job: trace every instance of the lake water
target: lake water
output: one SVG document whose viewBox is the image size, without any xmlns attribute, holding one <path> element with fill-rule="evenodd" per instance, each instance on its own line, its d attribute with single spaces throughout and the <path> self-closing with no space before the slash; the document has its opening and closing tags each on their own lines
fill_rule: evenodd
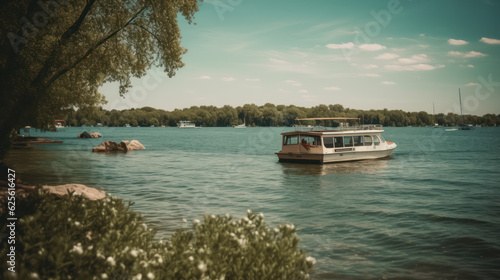
<svg viewBox="0 0 500 280">
<path fill-rule="evenodd" d="M 239 218 L 245 215 L 247 209 L 264 213 L 267 224 L 292 223 L 300 229 L 301 248 L 317 259 L 314 279 L 500 279 L 500 128 L 478 128 L 472 131 L 447 131 L 443 128 L 385 128 L 384 138 L 399 144 L 390 159 L 324 165 L 280 164 L 274 153 L 280 150 L 281 133 L 292 128 L 213 128 L 191 129 L 165 128 L 88 128 L 66 128 L 62 131 L 41 133 L 31 129 L 31 135 L 63 140 L 64 144 L 39 146 L 33 150 L 11 152 L 5 161 L 18 171 L 24 181 L 50 184 L 79 183 L 98 188 L 135 203 L 133 208 L 147 217 L 150 223 L 159 228 L 159 237 L 167 237 L 178 228 L 188 227 L 181 219 L 201 219 L 204 214 L 229 214 Z M 102 154 L 90 152 L 91 148 L 106 140 L 120 141 L 138 139 L 147 149 L 123 154 Z M 101 132 L 103 139 L 76 139 L 83 130 Z"/>
</svg>

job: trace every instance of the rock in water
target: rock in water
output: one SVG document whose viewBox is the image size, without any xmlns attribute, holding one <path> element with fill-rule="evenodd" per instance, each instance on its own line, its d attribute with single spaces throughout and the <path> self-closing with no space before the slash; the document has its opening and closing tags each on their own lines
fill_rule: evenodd
<svg viewBox="0 0 500 280">
<path fill-rule="evenodd" d="M 102 152 L 121 151 L 125 151 L 118 143 L 108 140 L 104 142 L 103 142 L 98 146 L 92 148 L 92 151 L 95 152 Z"/>
<path fill-rule="evenodd" d="M 78 135 L 78 138 L 92 138 L 92 136 L 87 132 L 86 131 L 82 132 L 82 133 Z"/>
<path fill-rule="evenodd" d="M 140 143 L 140 142 L 136 140 L 132 140 L 132 141 L 126 144 L 127 151 L 137 150 L 141 150 L 146 148 Z M 129 142 L 127 141 L 122 141 L 125 142 Z"/>
<path fill-rule="evenodd" d="M 90 133 L 91 138 L 98 138 L 103 136 L 98 132 L 92 132 L 94 133 Z"/>
<path fill-rule="evenodd" d="M 140 142 L 136 140 L 132 140 L 131 142 L 127 141 L 122 141 L 119 143 L 114 142 L 109 140 L 108 140 L 93 148 L 92 149 L 93 152 L 111 152 L 115 151 L 124 152 L 135 150 L 145 149 L 145 148 Z"/>
<path fill-rule="evenodd" d="M 94 188 L 79 184 L 65 184 L 67 185 L 49 186 L 43 186 L 42 188 L 50 193 L 55 195 L 60 196 L 68 195 L 68 191 L 70 192 L 74 192 L 74 195 L 82 195 L 86 197 L 91 200 L 97 200 L 105 198 L 106 195 L 104 191 L 98 190 Z"/>
</svg>

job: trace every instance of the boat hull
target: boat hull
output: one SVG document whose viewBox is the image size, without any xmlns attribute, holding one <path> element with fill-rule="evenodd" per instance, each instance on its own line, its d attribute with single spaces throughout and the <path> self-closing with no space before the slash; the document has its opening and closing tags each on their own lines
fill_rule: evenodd
<svg viewBox="0 0 500 280">
<path fill-rule="evenodd" d="M 314 163 L 321 164 L 341 162 L 373 159 L 377 159 L 386 157 L 391 155 L 393 149 L 386 149 L 388 150 L 366 151 L 338 152 L 334 153 L 324 154 L 300 153 L 286 153 L 280 152 L 276 153 L 278 157 L 280 162 L 308 163 Z"/>
</svg>

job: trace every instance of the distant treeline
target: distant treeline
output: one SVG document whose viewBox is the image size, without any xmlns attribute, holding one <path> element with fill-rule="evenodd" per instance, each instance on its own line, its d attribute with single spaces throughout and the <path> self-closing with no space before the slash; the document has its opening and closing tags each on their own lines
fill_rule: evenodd
<svg viewBox="0 0 500 280">
<path fill-rule="evenodd" d="M 134 126 L 175 126 L 181 120 L 188 120 L 194 122 L 199 126 L 222 127 L 236 125 L 244 123 L 248 126 L 291 126 L 296 124 L 295 119 L 300 118 L 327 117 L 345 117 L 360 118 L 362 124 L 382 124 L 386 126 L 431 126 L 436 123 L 443 126 L 456 126 L 463 122 L 476 125 L 487 126 L 500 125 L 500 115 L 488 114 L 480 116 L 465 115 L 462 121 L 461 116 L 453 113 L 433 115 L 423 111 L 419 112 L 405 112 L 401 110 L 361 110 L 346 108 L 339 104 L 331 105 L 320 105 L 310 108 L 294 106 L 276 105 L 268 103 L 260 107 L 254 104 L 246 104 L 235 108 L 228 105 L 222 107 L 208 106 L 194 106 L 180 110 L 167 111 L 148 107 L 124 110 L 105 110 L 101 108 L 85 108 L 76 110 L 70 109 L 58 118 L 65 119 L 65 125 L 73 126 L 92 125 L 100 123 L 104 126 L 123 126 L 127 124 Z M 306 121 L 301 124 L 308 124 Z"/>
</svg>

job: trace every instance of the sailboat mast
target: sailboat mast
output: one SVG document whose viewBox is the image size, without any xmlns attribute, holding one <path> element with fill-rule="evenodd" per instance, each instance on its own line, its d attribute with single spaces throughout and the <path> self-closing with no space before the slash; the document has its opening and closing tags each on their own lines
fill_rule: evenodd
<svg viewBox="0 0 500 280">
<path fill-rule="evenodd" d="M 459 93 L 460 107 L 461 117 L 463 117 L 462 111 L 462 107 L 461 98 L 460 87 L 459 89 Z"/>
</svg>

